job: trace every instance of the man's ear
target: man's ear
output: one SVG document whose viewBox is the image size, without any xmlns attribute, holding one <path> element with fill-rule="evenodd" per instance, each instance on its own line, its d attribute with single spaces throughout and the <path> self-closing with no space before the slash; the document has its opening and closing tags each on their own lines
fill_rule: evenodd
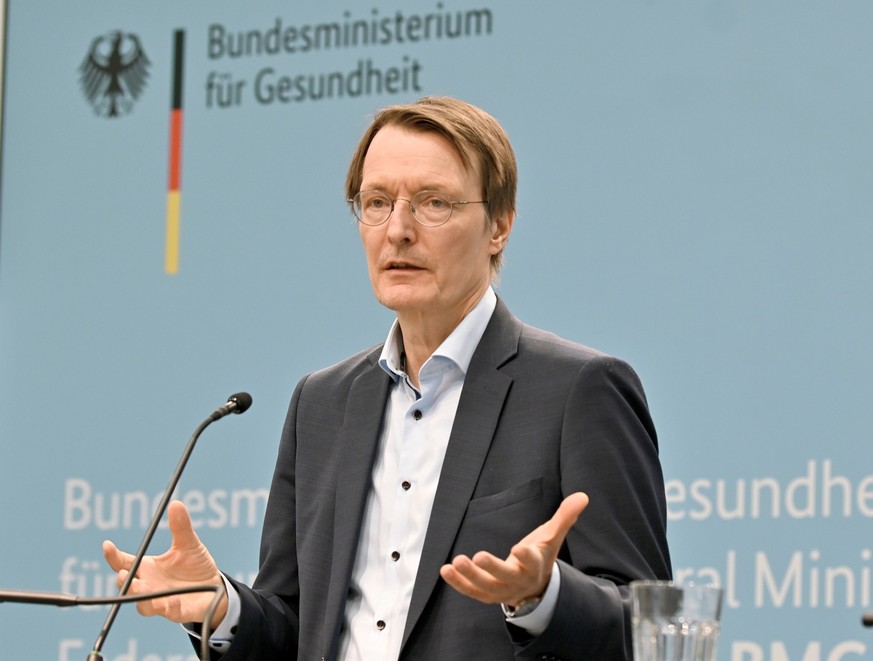
<svg viewBox="0 0 873 661">
<path fill-rule="evenodd" d="M 499 254 L 504 249 L 507 242 L 513 226 L 515 216 L 514 212 L 506 212 L 500 215 L 492 217 L 490 226 L 491 240 L 491 255 Z"/>
</svg>

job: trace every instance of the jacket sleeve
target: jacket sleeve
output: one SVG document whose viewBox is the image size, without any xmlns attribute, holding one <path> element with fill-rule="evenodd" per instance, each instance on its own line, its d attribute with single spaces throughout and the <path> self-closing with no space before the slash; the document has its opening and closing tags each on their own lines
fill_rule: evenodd
<svg viewBox="0 0 873 661">
<path fill-rule="evenodd" d="M 535 639 L 509 624 L 518 659 L 632 659 L 631 643 L 629 581 L 640 579 L 670 579 L 671 567 L 666 535 L 666 507 L 663 477 L 658 454 L 657 439 L 640 382 L 635 372 L 624 362 L 608 356 L 596 356 L 584 364 L 568 394 L 561 434 L 561 490 L 564 496 L 580 490 L 589 494 L 590 504 L 569 533 L 558 559 L 562 582 L 555 612 L 549 627 Z"/>
<path fill-rule="evenodd" d="M 213 654 L 212 658 L 224 661 L 235 661 L 247 659 L 297 659 L 299 624 L 299 590 L 296 537 L 295 459 L 296 453 L 296 416 L 305 379 L 298 384 L 293 395 L 284 427 L 263 526 L 259 575 L 252 588 L 228 578 L 240 594 L 241 602 L 240 620 L 229 650 L 222 655 Z"/>
</svg>

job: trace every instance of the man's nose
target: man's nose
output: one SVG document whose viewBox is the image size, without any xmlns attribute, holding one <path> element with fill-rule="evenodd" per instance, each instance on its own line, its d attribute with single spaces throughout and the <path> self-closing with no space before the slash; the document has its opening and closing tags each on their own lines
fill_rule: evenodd
<svg viewBox="0 0 873 661">
<path fill-rule="evenodd" d="M 392 212 L 387 221 L 389 233 L 396 232 L 406 234 L 414 230 L 417 223 L 413 214 L 413 208 L 411 200 L 404 198 L 395 198 Z"/>
</svg>

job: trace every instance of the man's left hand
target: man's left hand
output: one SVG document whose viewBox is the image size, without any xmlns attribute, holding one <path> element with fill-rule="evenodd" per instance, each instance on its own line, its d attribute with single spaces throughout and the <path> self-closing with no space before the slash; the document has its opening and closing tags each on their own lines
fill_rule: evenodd
<svg viewBox="0 0 873 661">
<path fill-rule="evenodd" d="M 566 497 L 550 520 L 535 529 L 514 546 L 506 559 L 501 559 L 485 551 L 477 552 L 472 558 L 462 555 L 456 556 L 451 563 L 441 566 L 440 574 L 447 583 L 462 594 L 485 603 L 500 603 L 515 607 L 521 600 L 542 596 L 547 586 L 559 551 L 567 534 L 589 502 L 588 495 L 578 491 Z"/>
</svg>

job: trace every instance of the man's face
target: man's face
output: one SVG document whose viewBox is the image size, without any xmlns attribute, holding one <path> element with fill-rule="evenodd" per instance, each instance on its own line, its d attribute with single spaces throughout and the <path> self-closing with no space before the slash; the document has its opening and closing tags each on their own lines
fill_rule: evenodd
<svg viewBox="0 0 873 661">
<path fill-rule="evenodd" d="M 457 324 L 478 301 L 490 282 L 490 257 L 502 249 L 511 228 L 512 219 L 494 219 L 489 229 L 485 204 L 456 205 L 449 221 L 439 227 L 425 227 L 416 222 L 406 201 L 422 190 L 435 190 L 447 194 L 451 200 L 483 200 L 480 173 L 466 171 L 455 148 L 440 134 L 428 132 L 419 132 L 387 125 L 379 130 L 371 142 L 363 166 L 361 190 L 379 190 L 398 200 L 389 219 L 380 226 L 359 225 L 367 260 L 370 278 L 377 299 L 385 306 L 397 312 L 401 319 L 428 318 L 442 323 Z"/>
</svg>

